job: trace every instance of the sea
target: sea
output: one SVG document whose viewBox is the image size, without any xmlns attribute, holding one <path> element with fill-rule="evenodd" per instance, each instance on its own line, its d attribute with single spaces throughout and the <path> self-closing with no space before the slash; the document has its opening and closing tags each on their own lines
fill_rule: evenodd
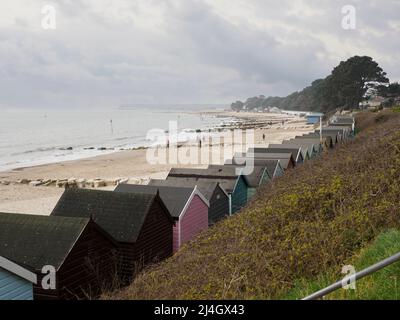
<svg viewBox="0 0 400 320">
<path fill-rule="evenodd" d="M 204 110 L 223 110 L 224 106 L 206 106 L 189 105 L 187 106 L 128 106 L 105 109 L 12 109 L 0 110 L 0 171 L 72 160 L 81 159 L 128 149 L 150 146 L 154 142 L 147 139 L 148 132 L 155 129 L 169 131 L 171 121 L 175 122 L 179 132 L 186 133 L 194 133 L 200 130 L 205 130 L 225 125 L 230 122 L 235 120 L 228 117 L 216 117 L 210 114 L 200 112 Z M 191 139 L 189 134 L 184 134 L 182 140 Z"/>
</svg>

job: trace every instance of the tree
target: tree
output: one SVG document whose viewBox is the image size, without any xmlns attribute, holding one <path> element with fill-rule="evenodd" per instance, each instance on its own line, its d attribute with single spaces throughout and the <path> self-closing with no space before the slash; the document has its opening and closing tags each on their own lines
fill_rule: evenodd
<svg viewBox="0 0 400 320">
<path fill-rule="evenodd" d="M 389 98 L 400 97 L 400 84 L 396 82 L 397 83 L 392 83 L 387 86 L 383 85 L 381 85 L 379 86 L 377 91 L 379 95 L 384 97 Z"/>
<path fill-rule="evenodd" d="M 231 109 L 235 111 L 239 111 L 243 109 L 244 105 L 244 103 L 238 100 L 238 101 L 235 102 L 231 104 Z"/>
<path fill-rule="evenodd" d="M 354 56 L 346 61 L 342 61 L 338 66 L 334 68 L 330 75 L 323 79 L 316 80 L 309 86 L 299 92 L 295 92 L 285 97 L 268 97 L 262 96 L 250 98 L 246 100 L 245 105 L 247 109 L 252 109 L 260 107 L 274 107 L 291 110 L 303 110 L 327 112 L 337 109 L 350 108 L 358 108 L 359 104 L 368 93 L 380 90 L 386 94 L 392 96 L 400 96 L 400 84 L 387 85 L 389 81 L 381 67 L 371 57 L 363 56 Z M 244 107 L 236 102 L 232 104 L 234 108 Z"/>
<path fill-rule="evenodd" d="M 264 100 L 264 98 L 260 97 L 251 97 L 253 98 L 248 98 L 245 103 L 246 109 L 250 110 L 255 109 L 261 107 Z"/>
<path fill-rule="evenodd" d="M 370 57 L 364 56 L 363 57 L 355 56 L 344 62 L 342 61 L 332 72 L 331 76 L 327 78 L 327 85 L 325 86 L 325 90 L 329 90 L 328 94 L 326 95 L 336 108 L 340 107 L 349 108 L 357 108 L 362 100 L 366 92 L 370 89 L 376 88 L 384 83 L 388 83 L 389 81 L 381 67 Z"/>
</svg>

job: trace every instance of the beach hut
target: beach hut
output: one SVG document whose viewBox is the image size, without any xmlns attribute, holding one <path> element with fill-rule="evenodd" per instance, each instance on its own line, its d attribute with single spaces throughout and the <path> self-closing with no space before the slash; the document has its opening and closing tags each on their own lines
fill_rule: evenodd
<svg viewBox="0 0 400 320">
<path fill-rule="evenodd" d="M 343 138 L 342 135 L 342 131 L 336 130 L 328 130 L 324 128 L 322 130 L 322 134 L 325 135 L 329 135 L 332 137 L 334 144 L 335 145 L 341 142 Z M 320 130 L 316 130 L 313 134 L 320 134 Z"/>
<path fill-rule="evenodd" d="M 334 132 L 324 132 L 323 130 L 322 134 L 322 138 L 327 138 L 329 144 L 329 140 L 331 140 L 330 143 L 331 147 L 335 147 L 338 142 L 339 144 L 340 140 L 338 133 Z M 300 137 L 307 137 L 318 138 L 320 137 L 320 133 L 318 130 L 317 132 L 311 133 L 309 133 Z"/>
<path fill-rule="evenodd" d="M 302 151 L 300 147 L 289 148 L 282 145 L 278 145 L 277 147 L 272 147 L 268 146 L 268 148 L 250 148 L 247 153 L 264 154 L 270 154 L 281 153 L 279 154 L 286 153 L 291 153 L 293 158 L 295 161 L 296 165 L 299 165 L 303 163 L 305 159 L 304 159 Z"/>
<path fill-rule="evenodd" d="M 326 144 L 326 138 L 323 138 L 323 139 L 322 143 L 319 138 L 313 138 L 315 139 L 309 138 L 304 139 L 300 138 L 295 138 L 287 140 L 286 140 L 281 143 L 286 144 L 297 144 L 299 145 L 311 147 L 313 151 L 314 156 L 323 152 L 325 148 L 329 148 Z"/>
<path fill-rule="evenodd" d="M 237 172 L 241 171 L 248 185 L 247 192 L 248 190 L 247 196 L 248 200 L 252 198 L 256 193 L 257 189 L 261 186 L 271 181 L 271 179 L 265 166 L 255 166 L 248 172 L 244 170 L 246 166 L 240 165 L 231 164 L 232 165 L 211 165 L 207 168 L 212 169 L 220 169 L 223 171 L 227 169 L 227 166 L 233 166 L 239 171 Z"/>
<path fill-rule="evenodd" d="M 191 240 L 202 231 L 208 228 L 208 216 L 209 202 L 198 189 L 197 186 L 189 188 L 165 186 L 135 185 L 128 184 L 120 184 L 116 187 L 115 192 L 131 193 L 136 194 L 152 194 L 159 192 L 161 198 L 168 209 L 175 222 L 173 230 L 173 253 L 176 253 L 183 244 Z"/>
<path fill-rule="evenodd" d="M 33 300 L 33 284 L 37 284 L 37 275 L 24 267 L 5 258 L 0 256 L 0 301 L 9 300 Z"/>
<path fill-rule="evenodd" d="M 309 134 L 301 136 L 296 136 L 295 139 L 298 140 L 310 139 L 314 141 L 319 141 L 322 145 L 324 150 L 330 149 L 334 147 L 334 143 L 331 136 L 329 136 L 325 134 L 322 135 L 322 139 L 320 138 L 320 134 L 314 133 L 310 133 L 312 134 Z"/>
<path fill-rule="evenodd" d="M 254 160 L 255 161 L 260 159 L 269 160 L 280 160 L 281 167 L 285 170 L 291 169 L 295 167 L 296 163 L 295 159 L 293 158 L 292 153 L 286 152 L 288 153 L 254 153 L 248 152 L 244 155 L 247 157 L 253 158 Z"/>
<path fill-rule="evenodd" d="M 284 174 L 284 170 L 281 165 L 279 160 L 266 160 L 266 161 L 265 165 L 269 174 L 272 179 L 274 179 L 283 175 Z"/>
<path fill-rule="evenodd" d="M 329 124 L 335 126 L 339 126 L 350 127 L 353 134 L 355 130 L 355 118 L 351 116 L 334 115 L 329 121 Z"/>
<path fill-rule="evenodd" d="M 117 243 L 119 255 L 121 280 L 125 283 L 129 282 L 137 271 L 148 264 L 168 258 L 172 255 L 172 245 L 174 220 L 157 192 L 150 194 L 118 193 L 120 192 L 77 189 L 67 189 L 63 194 L 52 212 L 52 216 L 59 216 L 87 218 L 91 217 L 100 227 L 110 234 Z"/>
<path fill-rule="evenodd" d="M 209 168 L 207 169 L 180 169 L 174 168 L 170 170 L 167 180 L 168 180 L 172 177 L 177 178 L 183 178 L 206 179 L 214 182 L 218 182 L 229 196 L 230 202 L 230 214 L 234 214 L 246 205 L 247 201 L 248 185 L 247 181 L 242 174 L 237 174 L 235 166 L 228 168 L 224 168 L 226 170 Z"/>
<path fill-rule="evenodd" d="M 210 226 L 223 219 L 229 216 L 229 196 L 227 192 L 222 188 L 218 182 L 208 180 L 208 179 L 180 178 L 169 177 L 171 178 L 164 180 L 151 179 L 148 185 L 155 186 L 187 187 L 193 187 L 197 186 L 199 190 L 209 202 L 208 218 L 208 222 L 209 226 Z"/>
<path fill-rule="evenodd" d="M 33 291 L 29 294 L 27 282 L 11 279 L 8 295 L 18 285 L 22 286 L 26 297 L 32 297 L 36 300 L 61 299 L 80 299 L 97 298 L 106 285 L 111 283 L 115 274 L 117 264 L 115 244 L 110 236 L 100 228 L 90 218 L 77 218 L 4 213 L 0 213 L 0 256 L 30 271 L 29 280 L 32 284 Z M 54 282 L 55 287 L 43 287 L 42 282 L 48 274 L 43 267 L 50 266 L 55 271 Z M 37 282 L 33 283 L 32 272 L 37 276 Z M 7 296 L 7 289 L 1 288 L 2 294 Z"/>
<path fill-rule="evenodd" d="M 301 147 L 302 152 L 303 154 L 303 158 L 305 158 L 307 160 L 311 159 L 316 156 L 317 152 L 318 154 L 318 149 L 315 149 L 313 144 L 308 144 L 296 143 L 295 140 L 290 140 L 292 141 L 284 141 L 283 140 L 282 145 L 289 147 Z"/>
<path fill-rule="evenodd" d="M 330 118 L 330 122 L 334 122 L 333 123 L 342 121 L 346 121 L 350 123 L 354 122 L 354 117 L 350 115 L 346 115 L 336 114 Z"/>
<path fill-rule="evenodd" d="M 316 124 L 320 122 L 320 118 L 324 116 L 324 114 L 320 113 L 313 113 L 306 115 L 306 118 L 307 124 Z"/>
<path fill-rule="evenodd" d="M 350 129 L 353 135 L 355 131 L 355 122 L 350 124 L 351 123 L 344 122 L 340 122 L 342 121 L 338 122 L 330 123 L 330 125 L 338 127 L 341 127 L 350 128 Z"/>
<path fill-rule="evenodd" d="M 280 149 L 285 148 L 289 150 L 291 149 L 295 150 L 299 149 L 303 158 L 303 162 L 309 160 L 312 156 L 312 151 L 310 147 L 308 146 L 299 145 L 291 144 L 285 144 L 281 143 L 283 144 L 270 144 L 269 143 L 268 148 L 275 149 Z"/>
<path fill-rule="evenodd" d="M 341 140 L 345 140 L 349 138 L 351 134 L 351 131 L 349 127 L 339 127 L 329 126 L 327 127 L 323 127 L 323 133 L 336 133 L 339 135 L 340 139 Z M 318 132 L 320 131 L 315 131 Z"/>
<path fill-rule="evenodd" d="M 322 129 L 323 135 L 324 133 L 329 134 L 336 134 L 338 139 L 337 138 L 338 142 L 339 142 L 347 138 L 348 134 L 350 133 L 349 128 L 334 128 L 329 126 L 327 127 L 323 127 Z M 315 133 L 319 133 L 320 131 L 321 130 L 316 130 Z"/>
<path fill-rule="evenodd" d="M 282 176 L 284 174 L 284 170 L 280 164 L 280 160 L 257 159 L 251 158 L 246 156 L 246 154 L 241 154 L 237 153 L 233 158 L 232 160 L 227 160 L 224 164 L 230 165 L 232 164 L 244 166 L 244 165 L 253 166 L 258 166 L 265 167 L 271 180 L 278 177 Z"/>
</svg>

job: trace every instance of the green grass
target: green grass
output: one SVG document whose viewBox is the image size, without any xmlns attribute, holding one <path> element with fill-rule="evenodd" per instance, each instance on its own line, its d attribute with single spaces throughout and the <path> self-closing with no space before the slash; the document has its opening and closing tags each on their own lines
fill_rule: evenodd
<svg viewBox="0 0 400 320">
<path fill-rule="evenodd" d="M 392 108 L 393 112 L 395 112 L 400 113 L 400 106 L 397 106 Z"/>
<path fill-rule="evenodd" d="M 338 300 L 342 299 L 361 300 L 398 300 L 400 297 L 400 261 L 356 282 L 356 290 L 348 290 L 340 289 L 324 298 Z M 359 271 L 395 254 L 400 252 L 400 231 L 396 230 L 391 230 L 382 234 L 370 245 L 360 251 L 359 254 L 349 261 L 348 264 L 353 266 Z M 282 299 L 300 299 L 329 285 L 345 277 L 338 270 L 334 271 L 333 270 L 325 275 L 321 275 L 313 281 L 303 279 L 296 282 L 295 287 Z"/>
</svg>

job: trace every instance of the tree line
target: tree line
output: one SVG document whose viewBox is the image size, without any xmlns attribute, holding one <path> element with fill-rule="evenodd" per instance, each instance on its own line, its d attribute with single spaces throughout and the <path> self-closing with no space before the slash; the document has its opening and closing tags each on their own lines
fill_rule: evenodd
<svg viewBox="0 0 400 320">
<path fill-rule="evenodd" d="M 244 109 L 249 110 L 260 109 L 265 109 L 269 107 L 275 107 L 288 110 L 301 110 L 327 112 L 338 109 L 350 109 L 359 108 L 359 103 L 373 95 L 378 95 L 395 98 L 400 96 L 400 85 L 397 83 L 390 84 L 386 73 L 371 57 L 365 56 L 354 56 L 345 61 L 340 62 L 340 64 L 333 69 L 330 75 L 323 79 L 316 79 L 312 84 L 301 91 L 292 93 L 286 97 L 266 97 L 262 95 L 256 97 L 248 98 L 245 102 L 237 101 L 231 104 L 231 108 L 236 111 Z"/>
</svg>

